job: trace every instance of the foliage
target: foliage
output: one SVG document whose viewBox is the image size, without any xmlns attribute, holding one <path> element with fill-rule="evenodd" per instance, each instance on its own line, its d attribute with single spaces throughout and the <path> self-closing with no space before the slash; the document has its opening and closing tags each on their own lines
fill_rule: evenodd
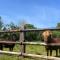
<svg viewBox="0 0 60 60">
<path fill-rule="evenodd" d="M 0 33 L 0 38 L 3 39 L 11 39 L 13 35 L 14 34 L 16 35 L 15 39 L 16 37 L 16 41 L 19 40 L 19 33 L 17 31 L 16 33 L 10 33 L 12 34 L 8 33 L 2 33 L 4 34 Z M 3 31 L 6 31 L 12 29 L 13 30 L 17 29 L 18 31 L 19 27 L 12 22 L 9 24 L 7 24 L 3 26 Z"/>
<path fill-rule="evenodd" d="M 2 29 L 3 25 L 2 19 L 0 15 L 0 31 Z"/>
<path fill-rule="evenodd" d="M 58 25 L 55 27 L 60 28 L 60 22 L 56 24 Z"/>
<path fill-rule="evenodd" d="M 53 31 L 53 37 L 59 37 L 60 39 L 60 31 Z M 60 22 L 58 23 L 57 24 L 56 28 L 60 28 Z"/>
<path fill-rule="evenodd" d="M 41 39 L 39 39 L 40 37 L 39 32 L 33 31 L 35 32 L 25 32 L 25 40 L 30 41 L 36 41 Z M 25 27 L 25 29 L 37 29 L 34 25 L 30 24 L 26 24 Z"/>
<path fill-rule="evenodd" d="M 53 31 L 53 37 L 57 37 L 60 38 L 60 31 Z"/>
<path fill-rule="evenodd" d="M 36 29 L 36 27 L 34 25 L 30 24 L 25 24 L 24 28 L 25 26 L 25 29 Z"/>
<path fill-rule="evenodd" d="M 15 29 L 19 29 L 19 27 L 12 22 L 10 24 L 6 24 L 6 27 L 3 28 L 6 28 L 7 30 L 11 29 L 14 30 Z"/>
</svg>

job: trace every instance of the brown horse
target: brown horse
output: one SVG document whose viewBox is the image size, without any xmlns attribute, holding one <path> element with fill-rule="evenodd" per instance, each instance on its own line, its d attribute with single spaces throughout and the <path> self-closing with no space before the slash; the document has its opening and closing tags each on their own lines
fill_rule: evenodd
<svg viewBox="0 0 60 60">
<path fill-rule="evenodd" d="M 13 51 L 13 49 L 15 45 L 15 43 L 11 43 L 13 44 L 9 43 L 5 44 L 7 43 L 0 43 L 0 50 L 3 50 L 4 46 L 5 48 L 9 48 L 9 51 Z M 10 38 L 6 39 L 3 39 L 3 41 L 6 42 L 15 42 L 16 40 L 16 36 L 17 35 L 13 34 L 10 40 Z M 2 40 L 2 39 L 0 40 L 1 42 Z"/>
<path fill-rule="evenodd" d="M 44 41 L 46 44 L 53 44 L 51 43 L 56 44 L 60 43 L 60 38 L 53 38 L 52 36 L 52 32 L 49 30 L 45 31 L 42 33 L 42 34 Z M 50 51 L 50 57 L 52 54 L 52 50 L 55 50 L 56 52 L 56 56 L 58 56 L 58 49 L 60 53 L 60 45 L 56 46 L 58 45 L 48 45 L 46 46 L 45 47 L 47 52 L 47 56 L 48 56 Z"/>
</svg>

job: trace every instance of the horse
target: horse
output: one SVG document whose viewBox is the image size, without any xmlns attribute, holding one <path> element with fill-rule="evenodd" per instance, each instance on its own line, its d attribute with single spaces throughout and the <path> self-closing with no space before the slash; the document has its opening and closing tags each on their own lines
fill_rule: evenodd
<svg viewBox="0 0 60 60">
<path fill-rule="evenodd" d="M 5 44 L 7 43 L 0 43 L 0 50 L 3 50 L 4 46 L 5 48 L 9 48 L 9 51 L 13 51 L 13 49 L 15 45 L 15 43 L 11 43 L 13 44 L 9 43 Z M 15 42 L 16 40 L 16 34 L 12 34 L 11 39 L 10 38 L 4 39 L 0 39 L 0 41 L 5 42 Z"/>
<path fill-rule="evenodd" d="M 55 50 L 56 52 L 56 56 L 58 56 L 58 50 L 60 54 L 60 45 L 56 46 L 58 45 L 51 45 L 52 43 L 57 44 L 59 44 L 60 42 L 60 38 L 53 38 L 52 33 L 50 30 L 47 30 L 42 33 L 42 34 L 44 41 L 47 45 L 48 46 L 45 46 L 47 53 L 47 57 L 48 55 L 52 56 L 52 50 Z M 50 55 L 49 53 L 50 51 Z M 49 44 L 50 44 L 50 45 L 49 46 Z"/>
</svg>

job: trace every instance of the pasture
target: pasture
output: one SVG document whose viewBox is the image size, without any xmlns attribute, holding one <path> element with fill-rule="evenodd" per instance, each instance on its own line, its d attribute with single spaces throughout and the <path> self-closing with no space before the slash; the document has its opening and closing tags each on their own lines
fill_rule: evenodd
<svg viewBox="0 0 60 60">
<path fill-rule="evenodd" d="M 40 54 L 46 55 L 45 47 L 44 46 L 36 45 L 26 45 L 26 53 L 35 54 L 41 55 Z M 23 58 L 20 56 L 21 57 L 14 55 L 6 55 L 2 54 L 1 56 L 0 54 L 0 60 L 43 60 L 45 59 L 35 58 L 27 57 Z M 13 50 L 15 52 L 20 52 L 20 48 L 19 44 L 16 44 Z M 8 51 L 8 48 L 4 48 L 5 51 Z M 53 51 L 53 56 L 55 56 L 55 51 Z"/>
</svg>

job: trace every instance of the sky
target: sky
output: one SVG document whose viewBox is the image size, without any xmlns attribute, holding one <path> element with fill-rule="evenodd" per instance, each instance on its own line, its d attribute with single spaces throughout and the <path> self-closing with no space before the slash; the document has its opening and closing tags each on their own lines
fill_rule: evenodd
<svg viewBox="0 0 60 60">
<path fill-rule="evenodd" d="M 21 21 L 26 21 L 26 23 L 32 24 L 37 27 L 40 28 L 56 27 L 57 23 L 59 23 L 60 21 L 60 0 L 0 0 L 0 15 L 2 18 L 2 22 L 3 20 L 4 24 L 8 24 L 12 22 L 13 22 L 18 25 L 18 23 L 19 25 Z"/>
</svg>

